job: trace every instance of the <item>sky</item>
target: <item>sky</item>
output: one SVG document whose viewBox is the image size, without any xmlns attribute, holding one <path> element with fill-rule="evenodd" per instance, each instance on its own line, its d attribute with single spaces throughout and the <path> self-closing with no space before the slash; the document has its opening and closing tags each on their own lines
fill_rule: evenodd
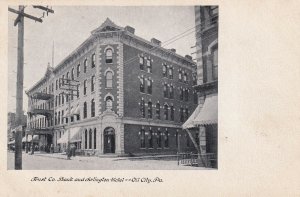
<svg viewBox="0 0 300 197">
<path fill-rule="evenodd" d="M 116 25 L 123 27 L 127 25 L 134 27 L 136 35 L 150 41 L 153 37 L 163 42 L 162 45 L 169 43 L 165 48 L 175 48 L 178 54 L 185 56 L 187 54 L 191 55 L 195 49 L 190 47 L 195 46 L 195 34 L 191 28 L 195 26 L 194 6 L 147 6 L 143 7 L 111 6 L 53 6 L 54 14 L 50 14 L 44 18 L 42 23 L 36 22 L 25 17 L 24 52 L 24 79 L 23 108 L 26 113 L 28 102 L 25 92 L 44 76 L 48 63 L 52 63 L 52 46 L 54 41 L 54 67 L 58 64 L 90 36 L 91 31 L 97 28 L 104 22 L 107 17 L 111 19 Z M 8 16 L 8 112 L 15 112 L 16 94 L 17 50 L 17 26 L 13 25 L 17 15 L 10 12 Z M 25 13 L 38 17 L 42 16 L 43 11 L 28 5 L 25 9 Z M 175 41 L 170 43 L 166 41 L 185 32 L 186 36 L 180 37 Z M 18 9 L 15 5 L 10 7 Z"/>
</svg>

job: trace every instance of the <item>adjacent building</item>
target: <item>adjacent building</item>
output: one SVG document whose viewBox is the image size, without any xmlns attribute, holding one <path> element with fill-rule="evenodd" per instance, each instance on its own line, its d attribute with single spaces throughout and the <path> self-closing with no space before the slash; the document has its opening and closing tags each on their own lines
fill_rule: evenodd
<svg viewBox="0 0 300 197">
<path fill-rule="evenodd" d="M 83 154 L 97 155 L 110 153 L 120 155 L 158 154 L 176 153 L 178 151 L 192 151 L 194 148 L 188 136 L 183 132 L 181 126 L 187 119 L 197 106 L 197 92 L 192 88 L 196 83 L 196 65 L 192 60 L 191 56 L 182 56 L 176 53 L 176 49 L 166 49 L 161 46 L 161 42 L 154 38 L 149 41 L 135 35 L 135 29 L 129 26 L 120 27 L 107 18 L 101 26 L 91 32 L 91 36 L 54 68 L 49 66 L 43 78 L 27 91 L 28 102 L 27 135 L 40 135 L 39 146 L 48 147 L 53 144 L 55 151 L 64 151 L 68 138 L 68 130 L 70 134 L 70 142 L 77 146 L 77 150 Z M 66 94 L 69 90 L 71 86 L 73 94 Z M 70 85 L 65 84 L 69 79 Z"/>
<path fill-rule="evenodd" d="M 195 6 L 196 43 L 195 47 L 196 49 L 197 71 L 197 85 L 194 87 L 198 94 L 199 98 L 199 104 L 198 106 L 188 120 L 184 123 L 183 128 L 187 129 L 198 130 L 196 133 L 197 137 L 197 142 L 202 153 L 211 153 L 215 155 L 217 162 L 218 146 L 218 6 Z"/>
</svg>

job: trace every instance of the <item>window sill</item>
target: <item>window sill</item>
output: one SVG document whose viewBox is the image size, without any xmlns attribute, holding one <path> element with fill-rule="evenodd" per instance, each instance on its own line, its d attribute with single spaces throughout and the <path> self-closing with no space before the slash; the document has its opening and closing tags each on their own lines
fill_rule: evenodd
<svg viewBox="0 0 300 197">
<path fill-rule="evenodd" d="M 107 87 L 104 89 L 108 90 L 112 90 L 114 88 L 110 87 Z"/>
</svg>

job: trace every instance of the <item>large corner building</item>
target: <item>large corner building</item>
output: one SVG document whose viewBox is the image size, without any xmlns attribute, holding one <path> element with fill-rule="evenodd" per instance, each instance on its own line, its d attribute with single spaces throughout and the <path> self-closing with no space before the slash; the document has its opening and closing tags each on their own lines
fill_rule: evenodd
<svg viewBox="0 0 300 197">
<path fill-rule="evenodd" d="M 154 38 L 148 41 L 135 35 L 135 29 L 129 26 L 121 27 L 113 23 L 109 18 L 100 27 L 92 31 L 90 36 L 75 50 L 54 68 L 49 66 L 43 78 L 27 91 L 29 101 L 28 106 L 27 135 L 39 135 L 39 146 L 49 146 L 53 144 L 55 151 L 64 151 L 68 138 L 68 130 L 70 134 L 70 142 L 75 143 L 77 150 L 83 154 L 96 155 L 114 153 L 118 155 L 159 154 L 174 153 L 178 151 L 188 151 L 195 150 L 188 136 L 182 132 L 181 126 L 197 106 L 197 95 L 192 86 L 196 84 L 196 65 L 188 55 L 184 57 L 177 54 L 175 49 L 165 49 L 161 47 L 161 42 Z M 66 95 L 65 78 L 75 82 L 73 84 L 76 89 L 72 95 Z"/>
</svg>

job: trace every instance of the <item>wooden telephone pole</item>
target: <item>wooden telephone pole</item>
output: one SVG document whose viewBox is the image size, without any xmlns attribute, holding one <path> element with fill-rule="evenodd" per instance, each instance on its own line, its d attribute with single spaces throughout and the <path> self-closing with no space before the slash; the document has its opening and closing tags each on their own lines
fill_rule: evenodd
<svg viewBox="0 0 300 197">
<path fill-rule="evenodd" d="M 18 15 L 14 23 L 14 26 L 18 25 L 18 62 L 17 67 L 16 100 L 16 125 L 18 126 L 16 130 L 15 139 L 15 169 L 17 170 L 21 170 L 22 168 L 22 126 L 20 127 L 22 123 L 23 111 L 23 89 L 24 67 L 24 17 L 31 19 L 35 21 L 42 22 L 42 19 L 40 18 L 35 17 L 28 14 L 24 13 L 25 6 L 21 5 L 20 4 L 19 9 L 20 10 L 11 9 L 13 8 L 8 8 L 8 12 L 9 11 Z M 43 6 L 38 6 L 37 8 L 47 11 L 47 16 L 49 12 L 54 13 L 54 11 L 53 10 Z"/>
</svg>

